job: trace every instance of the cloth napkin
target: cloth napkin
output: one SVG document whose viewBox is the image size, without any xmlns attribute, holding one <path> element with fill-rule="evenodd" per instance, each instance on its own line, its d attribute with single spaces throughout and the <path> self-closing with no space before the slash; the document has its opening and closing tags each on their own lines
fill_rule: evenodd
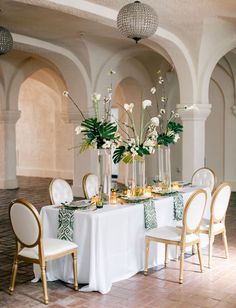
<svg viewBox="0 0 236 308">
<path fill-rule="evenodd" d="M 152 200 L 150 200 L 144 203 L 144 212 L 145 228 L 148 230 L 155 228 L 157 228 L 157 224 L 156 211 L 155 206 Z"/>
<path fill-rule="evenodd" d="M 58 222 L 58 229 L 57 238 L 59 239 L 71 241 L 73 240 L 74 219 L 74 210 L 68 209 L 63 207 L 59 209 Z"/>
<path fill-rule="evenodd" d="M 178 221 L 182 220 L 183 216 L 183 210 L 184 206 L 183 195 L 179 193 L 174 196 L 173 197 L 173 208 L 174 220 Z"/>
</svg>

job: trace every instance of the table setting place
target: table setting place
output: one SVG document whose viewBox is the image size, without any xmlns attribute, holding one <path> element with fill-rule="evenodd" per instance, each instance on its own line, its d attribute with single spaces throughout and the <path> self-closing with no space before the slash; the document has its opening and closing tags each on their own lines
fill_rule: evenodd
<svg viewBox="0 0 236 308">
<path fill-rule="evenodd" d="M 112 189 L 108 200 L 101 193 L 89 199 L 74 201 L 72 195 L 71 202 L 56 203 L 56 205 L 42 207 L 40 214 L 42 221 L 44 236 L 48 238 L 56 238 L 73 242 L 78 245 L 80 255 L 78 259 L 79 283 L 84 284 L 80 291 L 98 291 L 103 294 L 109 293 L 113 283 L 132 276 L 143 269 L 143 258 L 139 257 L 143 255 L 144 247 L 144 238 L 147 231 L 167 225 L 175 226 L 182 220 L 184 208 L 188 199 L 198 188 L 190 183 L 174 182 L 166 188 L 161 182 L 141 187 L 121 187 L 120 190 Z M 60 261 L 48 262 L 47 271 L 47 279 L 51 281 L 60 279 L 68 283 L 72 282 L 71 260 L 69 256 Z M 151 246 L 150 251 L 150 267 L 162 264 L 164 256 L 164 248 L 159 247 L 158 251 Z M 34 265 L 35 281 L 40 278 L 40 271 Z M 174 251 L 170 250 L 170 256 L 174 257 Z M 206 189 L 210 197 L 210 192 Z"/>
<path fill-rule="evenodd" d="M 154 201 L 164 198 L 173 197 L 173 220 L 178 221 L 182 220 L 183 215 L 184 201 L 182 194 L 191 189 L 191 183 L 177 182 L 172 182 L 170 189 L 161 185 L 163 183 L 157 183 L 157 185 L 148 185 L 144 188 L 136 187 L 132 189 L 127 188 L 121 192 L 115 189 L 114 188 L 111 192 L 110 200 L 104 201 L 101 196 L 97 195 L 88 200 L 86 199 L 68 202 L 64 202 L 59 205 L 53 205 L 53 207 L 59 209 L 58 216 L 58 227 L 57 238 L 65 240 L 73 241 L 74 217 L 75 212 L 78 211 L 85 213 L 95 213 L 102 212 L 98 209 L 103 209 L 103 212 L 115 208 L 120 208 L 126 206 L 133 206 L 143 204 L 144 210 L 144 219 L 145 229 L 149 230 L 157 227 L 156 208 Z"/>
</svg>

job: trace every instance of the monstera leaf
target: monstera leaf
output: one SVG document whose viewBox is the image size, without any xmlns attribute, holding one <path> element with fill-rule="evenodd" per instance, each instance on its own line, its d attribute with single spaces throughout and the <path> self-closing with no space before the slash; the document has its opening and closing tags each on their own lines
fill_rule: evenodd
<svg viewBox="0 0 236 308">
<path fill-rule="evenodd" d="M 116 149 L 113 154 L 113 162 L 116 164 L 120 162 L 123 158 L 124 153 L 126 150 L 125 146 L 121 146 L 117 148 Z"/>
<path fill-rule="evenodd" d="M 168 123 L 167 128 L 167 129 L 172 131 L 176 134 L 177 133 L 179 133 L 183 131 L 183 125 L 179 123 L 173 122 L 172 121 Z"/>
<path fill-rule="evenodd" d="M 149 155 L 150 154 L 148 150 L 145 148 L 141 146 L 140 146 L 138 150 L 137 151 L 138 155 L 142 157 L 142 156 L 147 155 Z"/>
<path fill-rule="evenodd" d="M 86 139 L 81 146 L 81 150 L 86 150 L 93 141 L 96 140 L 97 144 L 97 148 L 101 148 L 107 139 L 108 140 L 114 140 L 116 131 L 117 131 L 117 127 L 116 123 L 112 122 L 106 122 L 100 121 L 96 118 L 89 118 L 84 120 L 81 124 L 83 128 L 83 132 L 86 136 Z"/>
<path fill-rule="evenodd" d="M 108 140 L 114 139 L 114 136 L 117 130 L 117 126 L 116 123 L 112 122 L 101 122 L 98 129 L 99 134 L 101 138 Z"/>
<path fill-rule="evenodd" d="M 159 136 L 158 134 L 157 143 L 159 145 L 163 145 L 168 146 L 168 144 L 173 143 L 174 143 L 174 135 L 172 136 L 168 136 L 165 134 L 160 134 Z"/>
</svg>

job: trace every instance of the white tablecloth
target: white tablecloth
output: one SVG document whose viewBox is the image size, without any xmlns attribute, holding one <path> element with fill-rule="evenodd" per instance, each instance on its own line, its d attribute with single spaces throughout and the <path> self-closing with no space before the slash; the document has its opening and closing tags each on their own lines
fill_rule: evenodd
<svg viewBox="0 0 236 308">
<path fill-rule="evenodd" d="M 104 208 L 94 211 L 75 211 L 74 235 L 73 241 L 78 244 L 78 282 L 89 284 L 81 290 L 88 291 L 98 291 L 104 294 L 110 291 L 112 283 L 129 278 L 144 268 L 145 238 L 144 215 L 144 208 L 143 204 L 130 205 L 105 205 Z M 72 260 L 69 255 L 60 259 L 47 262 L 47 279 L 51 281 L 59 279 L 66 282 L 73 283 Z M 43 227 L 43 236 L 46 238 L 57 238 L 58 216 L 59 209 L 52 206 L 46 206 L 41 209 L 41 216 Z M 173 219 L 173 197 L 163 197 L 155 200 L 155 204 L 158 226 L 171 225 L 177 224 Z M 151 243 L 150 249 L 149 268 L 164 263 L 164 244 Z M 183 196 L 185 203 L 195 189 L 186 187 Z M 207 188 L 208 198 L 208 202 L 204 216 L 209 217 L 210 192 Z M 35 267 L 35 275 L 36 279 L 40 277 L 40 271 Z M 174 252 L 174 246 L 170 252 L 170 256 L 175 257 Z M 202 246 L 206 245 L 206 241 L 202 242 Z"/>
</svg>

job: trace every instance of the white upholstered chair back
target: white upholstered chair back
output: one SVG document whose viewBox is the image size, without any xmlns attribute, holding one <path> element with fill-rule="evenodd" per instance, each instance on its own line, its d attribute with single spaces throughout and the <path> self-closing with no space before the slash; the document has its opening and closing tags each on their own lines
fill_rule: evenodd
<svg viewBox="0 0 236 308">
<path fill-rule="evenodd" d="M 84 176 L 83 181 L 83 188 L 84 194 L 86 199 L 90 199 L 94 196 L 98 194 L 99 190 L 98 183 L 98 179 L 97 175 L 93 174 L 88 174 Z"/>
<path fill-rule="evenodd" d="M 229 202 L 231 193 L 231 188 L 229 184 L 227 183 L 222 183 L 222 184 L 218 186 L 214 194 L 213 195 L 211 209 L 213 218 L 213 222 L 221 222 L 225 217 Z"/>
<path fill-rule="evenodd" d="M 51 202 L 52 204 L 59 205 L 62 203 L 71 203 L 73 200 L 73 193 L 71 187 L 68 182 L 63 179 L 57 178 L 58 179 L 53 179 L 49 187 L 49 191 Z"/>
<path fill-rule="evenodd" d="M 41 226 L 38 211 L 29 203 L 23 199 L 18 199 L 13 201 L 12 201 L 9 207 L 9 215 L 13 230 L 18 241 L 22 244 L 27 247 L 32 247 L 36 246 L 41 236 Z"/>
<path fill-rule="evenodd" d="M 191 179 L 192 185 L 193 185 L 205 187 L 209 187 L 211 191 L 212 192 L 214 188 L 216 179 L 215 180 L 215 175 L 213 171 L 211 169 L 207 168 L 201 168 L 197 170 L 193 173 L 192 180 Z"/>
<path fill-rule="evenodd" d="M 183 224 L 186 228 L 186 232 L 191 232 L 193 233 L 197 231 L 200 227 L 200 225 L 205 208 L 206 204 L 207 196 L 207 192 L 202 189 L 198 189 L 195 193 L 191 195 L 187 202 L 184 210 L 183 219 Z"/>
</svg>

